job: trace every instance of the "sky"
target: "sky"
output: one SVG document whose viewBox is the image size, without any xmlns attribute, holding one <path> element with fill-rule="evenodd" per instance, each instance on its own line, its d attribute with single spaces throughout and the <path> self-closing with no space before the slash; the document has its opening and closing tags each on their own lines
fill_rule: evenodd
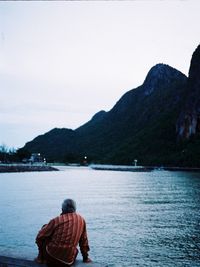
<svg viewBox="0 0 200 267">
<path fill-rule="evenodd" d="M 165 63 L 188 75 L 189 66 L 192 54 L 200 42 L 200 0 L 139 0 L 133 1 L 0 1 L 0 95 L 1 99 L 0 110 L 0 145 L 5 145 L 10 148 L 20 148 L 37 136 L 45 133 L 54 128 L 67 128 L 76 129 L 91 119 L 94 114 L 101 110 L 109 111 L 122 96 L 126 92 L 142 84 L 150 68 L 159 63 Z"/>
</svg>

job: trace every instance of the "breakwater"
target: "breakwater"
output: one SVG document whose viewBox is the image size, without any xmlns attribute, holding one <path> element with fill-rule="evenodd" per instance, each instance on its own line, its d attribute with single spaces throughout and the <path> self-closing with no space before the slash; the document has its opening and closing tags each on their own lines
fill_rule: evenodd
<svg viewBox="0 0 200 267">
<path fill-rule="evenodd" d="M 31 172 L 38 171 L 36 172 L 43 171 L 58 171 L 58 169 L 54 167 L 45 165 L 38 165 L 20 164 L 1 164 L 0 167 L 0 173 L 11 172 Z"/>
<path fill-rule="evenodd" d="M 120 171 L 126 171 L 139 172 L 150 171 L 154 170 L 154 167 L 137 166 L 133 166 L 117 165 L 109 165 L 93 164 L 89 166 L 91 167 L 91 168 L 95 170 L 103 170 Z"/>
<path fill-rule="evenodd" d="M 200 168 L 190 167 L 166 167 L 148 166 L 135 166 L 117 165 L 109 165 L 93 164 L 89 167 L 95 170 L 103 170 L 118 171 L 141 172 L 160 171 L 178 171 L 195 172 L 200 172 Z"/>
</svg>

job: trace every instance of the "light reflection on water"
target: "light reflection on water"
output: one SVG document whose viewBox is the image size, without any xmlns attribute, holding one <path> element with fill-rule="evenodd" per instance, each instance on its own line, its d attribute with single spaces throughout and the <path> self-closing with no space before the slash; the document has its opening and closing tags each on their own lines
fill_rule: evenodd
<svg viewBox="0 0 200 267">
<path fill-rule="evenodd" d="M 105 263 L 111 266 L 152 266 L 165 266 L 169 267 L 176 266 L 200 266 L 200 173 L 175 172 L 159 171 L 142 173 L 107 171 L 97 171 L 86 168 L 62 168 L 61 172 L 20 173 L 0 174 L 0 255 L 23 257 L 30 259 L 34 258 L 38 252 L 34 243 L 36 235 L 41 226 L 60 213 L 60 206 L 64 198 L 69 197 L 76 200 L 79 213 L 86 218 L 91 251 L 90 255 L 95 261 Z"/>
</svg>

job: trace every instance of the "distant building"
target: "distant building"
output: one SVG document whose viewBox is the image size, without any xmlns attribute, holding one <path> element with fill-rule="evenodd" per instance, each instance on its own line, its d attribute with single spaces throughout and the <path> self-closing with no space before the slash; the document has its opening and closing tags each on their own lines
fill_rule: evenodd
<svg viewBox="0 0 200 267">
<path fill-rule="evenodd" d="M 29 162 L 34 163 L 39 163 L 44 162 L 43 158 L 42 158 L 40 153 L 32 153 L 30 158 L 29 161 Z"/>
</svg>

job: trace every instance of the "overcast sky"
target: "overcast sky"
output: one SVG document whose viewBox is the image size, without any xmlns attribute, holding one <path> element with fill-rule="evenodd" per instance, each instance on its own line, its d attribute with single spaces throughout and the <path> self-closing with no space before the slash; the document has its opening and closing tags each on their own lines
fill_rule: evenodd
<svg viewBox="0 0 200 267">
<path fill-rule="evenodd" d="M 75 129 L 85 123 L 97 112 L 101 110 L 109 111 L 125 92 L 142 84 L 150 68 L 158 63 L 165 63 L 181 71 L 187 75 L 192 54 L 195 49 L 200 42 L 200 0 L 179 1 L 174 0 L 166 1 L 139 1 L 44 1 L 0 2 L 0 83 L 1 93 L 0 116 L 0 145 L 5 144 L 10 147 L 20 147 L 37 136 L 57 127 L 62 127 Z"/>
</svg>

